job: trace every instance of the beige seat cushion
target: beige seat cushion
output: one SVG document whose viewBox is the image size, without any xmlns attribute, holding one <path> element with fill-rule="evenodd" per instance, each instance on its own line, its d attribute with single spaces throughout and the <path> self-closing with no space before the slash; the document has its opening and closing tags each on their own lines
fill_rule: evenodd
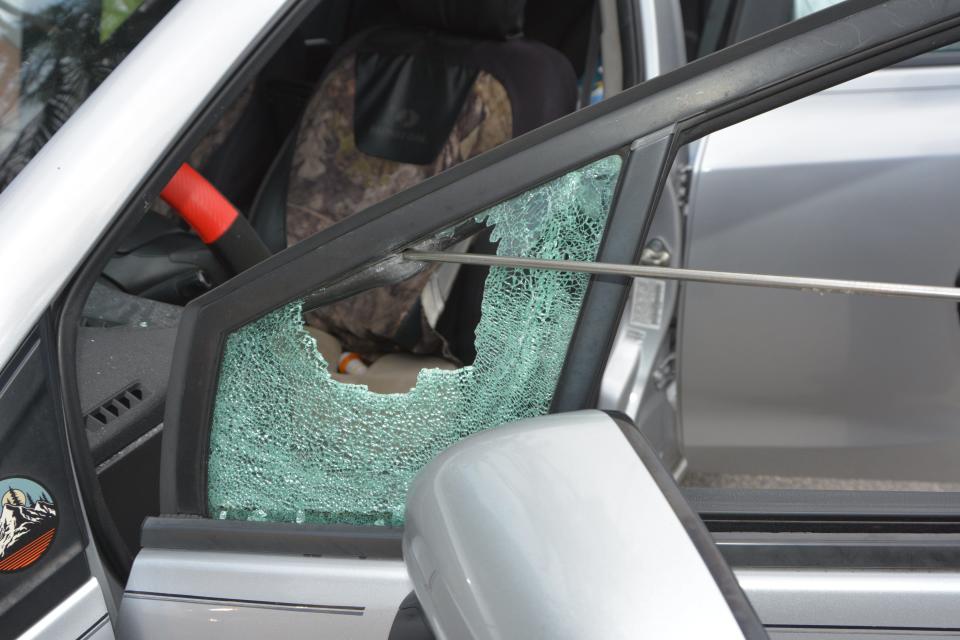
<svg viewBox="0 0 960 640">
<path fill-rule="evenodd" d="M 342 354 L 342 348 L 338 339 L 332 335 L 314 327 L 307 325 L 307 329 L 316 341 L 319 350 L 329 365 L 329 369 L 334 379 L 344 383 L 366 385 L 372 392 L 384 394 L 409 392 L 416 384 L 419 372 L 423 369 L 435 368 L 447 370 L 456 369 L 456 365 L 440 357 L 395 353 L 385 354 L 376 359 L 361 375 L 337 373 L 337 364 Z"/>
</svg>

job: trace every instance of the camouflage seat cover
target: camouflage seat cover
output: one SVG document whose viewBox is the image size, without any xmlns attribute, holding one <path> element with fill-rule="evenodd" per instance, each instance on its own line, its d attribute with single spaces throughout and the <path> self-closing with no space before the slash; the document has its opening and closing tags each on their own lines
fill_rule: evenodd
<svg viewBox="0 0 960 640">
<path fill-rule="evenodd" d="M 287 198 L 287 227 L 288 245 L 294 244 L 390 196 L 509 140 L 513 134 L 512 106 L 504 85 L 487 71 L 479 71 L 450 133 L 439 154 L 432 163 L 421 165 L 402 163 L 366 154 L 358 149 L 354 135 L 354 109 L 356 89 L 356 55 L 346 55 L 327 73 L 309 102 L 296 139 Z M 310 313 L 309 323 L 337 336 L 347 350 L 370 354 L 401 350 L 417 353 L 445 353 L 443 340 L 427 321 L 418 304 L 421 293 L 434 272 L 434 267 L 402 282 L 364 292 Z M 399 344 L 397 337 L 402 324 L 419 323 L 418 339 L 412 344 Z"/>
</svg>

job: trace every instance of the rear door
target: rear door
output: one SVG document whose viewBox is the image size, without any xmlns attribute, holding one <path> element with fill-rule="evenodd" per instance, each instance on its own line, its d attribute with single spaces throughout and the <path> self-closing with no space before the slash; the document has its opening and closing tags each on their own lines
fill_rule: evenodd
<svg viewBox="0 0 960 640">
<path fill-rule="evenodd" d="M 816 298 L 755 289 L 724 290 L 692 283 L 683 292 L 681 401 L 688 454 L 707 472 L 889 480 L 901 482 L 958 483 L 956 429 L 960 372 L 955 346 L 958 327 L 955 305 L 946 303 L 831 296 Z M 954 176 L 960 165 L 960 141 L 955 128 L 937 126 L 960 100 L 960 67 L 955 45 L 950 44 L 709 135 L 697 143 L 686 232 L 686 266 L 693 268 L 945 285 L 954 284 L 960 268 L 951 248 L 960 240 L 960 228 L 950 204 L 960 196 Z M 732 38 L 743 39 L 762 29 L 800 17 L 836 2 L 745 2 L 734 18 Z M 755 9 L 758 4 L 770 5 L 763 22 Z"/>
</svg>

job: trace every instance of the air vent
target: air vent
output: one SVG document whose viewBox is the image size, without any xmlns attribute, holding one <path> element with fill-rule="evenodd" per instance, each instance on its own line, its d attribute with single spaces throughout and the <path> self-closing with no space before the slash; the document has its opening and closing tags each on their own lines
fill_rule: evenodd
<svg viewBox="0 0 960 640">
<path fill-rule="evenodd" d="M 115 420 L 141 402 L 145 396 L 141 385 L 137 382 L 94 409 L 85 415 L 85 426 L 89 429 L 100 428 Z"/>
</svg>

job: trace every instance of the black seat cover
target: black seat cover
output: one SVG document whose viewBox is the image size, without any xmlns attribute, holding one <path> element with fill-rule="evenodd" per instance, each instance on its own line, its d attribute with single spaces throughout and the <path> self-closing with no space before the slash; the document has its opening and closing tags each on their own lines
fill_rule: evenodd
<svg viewBox="0 0 960 640">
<path fill-rule="evenodd" d="M 395 0 L 411 25 L 385 25 L 368 29 L 349 40 L 335 56 L 309 102 L 295 137 L 277 162 L 251 218 L 272 250 L 300 241 L 416 183 L 574 110 L 576 102 L 576 78 L 568 59 L 558 51 L 520 36 L 525 2 L 513 0 Z M 311 323 L 338 336 L 347 350 L 364 352 L 409 351 L 416 353 L 446 353 L 442 339 L 420 316 L 417 299 L 434 270 L 428 270 L 411 279 L 324 307 Z M 282 203 L 286 215 L 275 215 Z"/>
</svg>

